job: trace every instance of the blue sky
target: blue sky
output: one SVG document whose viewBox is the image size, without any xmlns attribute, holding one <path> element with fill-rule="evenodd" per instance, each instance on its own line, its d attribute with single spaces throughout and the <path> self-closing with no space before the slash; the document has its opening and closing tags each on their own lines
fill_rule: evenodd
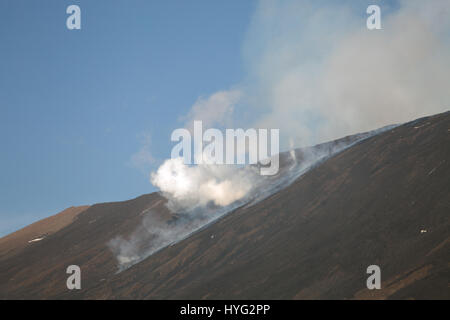
<svg viewBox="0 0 450 320">
<path fill-rule="evenodd" d="M 172 130 L 180 126 L 179 116 L 186 113 L 198 97 L 231 85 L 242 77 L 241 44 L 255 1 L 131 1 L 81 1 L 45 0 L 37 1 L 5 0 L 0 2 L 0 144 L 2 149 L 0 160 L 0 236 L 70 206 L 128 199 L 154 191 L 146 171 L 130 164 L 130 159 L 141 147 L 146 135 L 151 135 L 151 154 L 158 159 L 168 158 L 171 150 L 167 147 Z M 66 8 L 71 4 L 79 5 L 82 12 L 82 29 L 70 31 L 66 27 Z"/>
</svg>

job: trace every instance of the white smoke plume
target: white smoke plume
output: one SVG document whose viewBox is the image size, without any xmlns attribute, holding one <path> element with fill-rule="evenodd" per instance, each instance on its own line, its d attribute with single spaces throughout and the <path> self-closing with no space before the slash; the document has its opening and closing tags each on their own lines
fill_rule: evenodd
<svg viewBox="0 0 450 320">
<path fill-rule="evenodd" d="M 446 111 L 450 105 L 450 91 L 447 87 L 450 82 L 450 21 L 450 0 L 437 0 L 432 3 L 418 0 L 400 0 L 395 9 L 386 1 L 378 1 L 382 14 L 382 30 L 368 30 L 366 26 L 366 8 L 371 3 L 355 5 L 355 1 L 339 1 L 289 0 L 279 2 L 263 0 L 258 5 L 247 32 L 244 48 L 247 76 L 243 82 L 234 86 L 232 90 L 221 90 L 208 97 L 199 98 L 188 114 L 186 127 L 190 127 L 192 120 L 203 120 L 206 126 L 228 123 L 233 112 L 239 127 L 256 128 L 280 128 L 280 145 L 291 150 L 295 147 L 313 145 L 351 134 L 368 131 L 394 123 L 400 123 L 426 115 Z M 187 209 L 197 205 L 204 205 L 211 200 L 217 205 L 225 206 L 243 197 L 260 183 L 254 172 L 228 167 L 207 166 L 187 167 L 178 160 L 167 160 L 152 176 L 152 183 L 175 202 L 185 204 Z M 251 120 L 241 120 L 246 112 L 251 112 Z"/>
<path fill-rule="evenodd" d="M 233 165 L 213 165 L 203 164 L 195 166 L 191 166 L 184 164 L 182 158 L 167 159 L 159 168 L 156 173 L 152 173 L 151 178 L 152 184 L 160 189 L 163 194 L 169 199 L 169 206 L 172 210 L 176 211 L 180 209 L 191 209 L 204 206 L 211 202 L 217 206 L 226 206 L 246 196 L 249 191 L 257 185 L 257 181 L 262 180 L 256 167 L 248 167 L 238 168 Z"/>
<path fill-rule="evenodd" d="M 234 127 L 249 128 L 280 128 L 281 148 L 304 147 L 359 132 L 367 131 L 394 123 L 400 123 L 426 115 L 446 111 L 450 105 L 450 72 L 450 0 L 423 1 L 419 0 L 400 0 L 392 7 L 385 1 L 378 1 L 382 14 L 382 30 L 367 30 L 365 10 L 369 4 L 346 1 L 287 0 L 278 2 L 262 0 L 258 5 L 249 27 L 243 48 L 247 77 L 230 90 L 222 90 L 207 97 L 200 98 L 188 114 L 186 128 L 191 120 L 203 120 L 210 125 L 227 123 L 234 119 Z M 117 254 L 122 268 L 128 267 L 167 245 L 177 242 L 239 206 L 250 205 L 285 187 L 305 172 L 328 157 L 351 145 L 354 141 L 338 145 L 326 145 L 319 148 L 305 148 L 301 154 L 290 152 L 291 162 L 283 167 L 276 177 L 260 177 L 252 166 L 242 168 L 209 165 L 187 166 L 178 159 L 167 160 L 151 177 L 152 183 L 160 189 L 172 211 L 183 214 L 184 218 L 171 225 L 149 220 L 150 227 L 143 227 L 128 239 L 116 239 L 110 245 Z M 135 246 L 142 241 L 146 242 L 147 246 Z"/>
<path fill-rule="evenodd" d="M 230 212 L 242 206 L 250 206 L 264 199 L 278 191 L 288 186 L 295 180 L 312 168 L 328 158 L 362 140 L 390 128 L 386 127 L 372 132 L 356 136 L 346 141 L 327 143 L 312 147 L 294 150 L 281 155 L 282 165 L 278 174 L 274 176 L 261 176 L 256 166 L 239 167 L 223 165 L 210 165 L 202 164 L 195 166 L 188 166 L 183 163 L 181 158 L 167 160 L 152 176 L 152 182 L 161 189 L 161 193 L 168 199 L 168 207 L 176 216 L 175 220 L 169 222 L 158 219 L 151 207 L 143 212 L 144 217 L 141 225 L 128 237 L 116 237 L 109 242 L 109 246 L 117 258 L 120 272 L 128 268 L 167 246 L 172 245 L 184 239 Z"/>
</svg>

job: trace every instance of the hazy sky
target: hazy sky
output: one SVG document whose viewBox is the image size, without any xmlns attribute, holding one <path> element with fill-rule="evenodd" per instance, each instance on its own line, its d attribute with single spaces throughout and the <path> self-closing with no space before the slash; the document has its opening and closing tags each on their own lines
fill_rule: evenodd
<svg viewBox="0 0 450 320">
<path fill-rule="evenodd" d="M 1 0 L 0 9 L 0 236 L 71 206 L 125 200 L 156 190 L 149 182 L 150 175 L 171 153 L 170 135 L 174 129 L 187 125 L 189 120 L 201 118 L 213 126 L 232 122 L 234 126 L 272 127 L 280 128 L 282 150 L 289 143 L 298 146 L 378 127 L 445 110 L 450 107 L 449 78 L 449 1 L 389 0 L 334 1 L 290 0 L 167 1 L 41 0 L 37 1 Z M 383 31 L 368 31 L 366 27 L 366 7 L 371 4 L 381 5 Z M 81 30 L 68 30 L 66 9 L 71 3 L 81 6 Z"/>
</svg>

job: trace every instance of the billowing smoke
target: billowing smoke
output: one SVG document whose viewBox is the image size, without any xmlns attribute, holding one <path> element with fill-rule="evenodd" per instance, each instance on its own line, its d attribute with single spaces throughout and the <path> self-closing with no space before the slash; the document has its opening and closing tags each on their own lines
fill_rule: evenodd
<svg viewBox="0 0 450 320">
<path fill-rule="evenodd" d="M 181 209 L 192 209 L 205 206 L 210 202 L 217 206 L 227 206 L 238 200 L 244 198 L 252 188 L 256 187 L 261 178 L 258 168 L 248 166 L 239 168 L 233 165 L 219 165 L 203 164 L 195 166 L 189 166 L 183 163 L 183 158 L 167 159 L 151 177 L 152 184 L 160 189 L 163 194 L 169 199 L 169 206 L 172 210 L 177 211 Z"/>
<path fill-rule="evenodd" d="M 260 176 L 257 166 L 238 167 L 229 165 L 219 165 L 201 164 L 194 166 L 188 166 L 184 164 L 181 158 L 166 160 L 162 166 L 152 175 L 151 182 L 160 188 L 162 195 L 167 198 L 169 208 L 176 218 L 168 222 L 157 218 L 151 207 L 143 212 L 144 217 L 142 222 L 129 237 L 116 237 L 109 242 L 109 246 L 116 256 L 119 266 L 119 272 L 124 270 L 158 251 L 163 248 L 178 242 L 182 240 L 228 213 L 240 207 L 253 205 L 280 190 L 288 186 L 295 180 L 312 168 L 328 158 L 360 141 L 391 127 L 387 127 L 373 132 L 357 135 L 341 141 L 327 143 L 312 147 L 293 150 L 281 155 L 281 167 L 277 175 L 271 176 Z"/>
<path fill-rule="evenodd" d="M 280 146 L 285 149 L 316 144 L 351 134 L 372 130 L 393 123 L 401 123 L 421 116 L 446 111 L 450 105 L 450 72 L 450 0 L 434 0 L 430 2 L 419 0 L 377 1 L 382 11 L 382 30 L 367 30 L 365 11 L 368 5 L 349 1 L 288 0 L 280 2 L 262 0 L 258 5 L 249 27 L 243 49 L 247 76 L 231 90 L 223 90 L 198 100 L 185 119 L 192 120 L 203 120 L 210 125 L 232 123 L 234 128 L 280 128 Z M 179 159 L 166 160 L 151 176 L 151 181 L 168 200 L 168 207 L 181 217 L 174 223 L 155 221 L 150 212 L 139 229 L 127 239 L 117 238 L 109 244 L 117 256 L 122 269 L 134 264 L 167 245 L 177 242 L 222 216 L 241 206 L 250 205 L 285 187 L 304 173 L 325 159 L 348 147 L 357 140 L 366 138 L 370 134 L 337 144 L 325 144 L 315 148 L 305 148 L 285 154 L 284 163 L 276 176 L 261 177 L 254 166 L 240 167 L 207 165 L 187 166 Z M 191 122 L 184 126 L 190 128 Z"/>
</svg>

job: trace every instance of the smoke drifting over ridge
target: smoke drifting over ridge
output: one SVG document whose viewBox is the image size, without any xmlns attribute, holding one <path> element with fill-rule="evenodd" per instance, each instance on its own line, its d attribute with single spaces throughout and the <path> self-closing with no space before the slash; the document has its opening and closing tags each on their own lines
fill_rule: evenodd
<svg viewBox="0 0 450 320">
<path fill-rule="evenodd" d="M 334 1 L 290 0 L 281 2 L 260 1 L 249 27 L 243 49 L 247 74 L 246 78 L 229 90 L 223 90 L 199 99 L 188 113 L 186 127 L 190 129 L 192 120 L 203 120 L 209 127 L 233 123 L 235 128 L 280 128 L 280 146 L 284 149 L 316 144 L 354 133 L 367 131 L 394 123 L 400 123 L 429 114 L 440 113 L 450 107 L 450 91 L 447 87 L 450 82 L 450 21 L 450 1 L 437 0 L 432 3 L 416 0 L 399 0 L 395 8 L 388 7 L 387 2 L 378 1 L 382 14 L 382 30 L 367 30 L 366 25 L 365 5 L 355 5 L 355 1 L 345 1 L 338 4 Z M 241 168 L 229 166 L 200 165 L 192 167 L 184 165 L 179 158 L 167 160 L 152 176 L 151 181 L 168 200 L 168 206 L 172 211 L 182 213 L 183 217 L 169 226 L 145 217 L 144 226 L 128 239 L 117 238 L 111 242 L 111 248 L 117 255 L 121 269 L 128 267 L 164 247 L 180 240 L 240 206 L 254 203 L 286 186 L 322 160 L 351 145 L 352 143 L 309 151 L 299 159 L 297 152 L 290 152 L 291 164 L 274 177 L 260 177 L 252 166 Z M 143 241 L 147 246 L 136 246 Z"/>
<path fill-rule="evenodd" d="M 246 75 L 242 82 L 234 84 L 230 90 L 221 90 L 203 99 L 201 113 L 197 102 L 188 114 L 215 126 L 233 118 L 235 127 L 252 128 L 282 128 L 280 145 L 282 149 L 288 149 L 290 137 L 298 147 L 315 144 L 358 132 L 364 132 L 394 123 L 400 123 L 426 115 L 446 111 L 450 106 L 450 91 L 446 89 L 450 79 L 450 65 L 450 1 L 438 0 L 431 2 L 412 0 L 364 2 L 344 1 L 287 0 L 283 1 L 260 1 L 250 23 L 243 45 L 243 52 Z M 368 30 L 366 26 L 366 9 L 369 4 L 378 4 L 381 8 L 381 30 Z"/>
<path fill-rule="evenodd" d="M 168 208 L 177 215 L 171 222 L 159 220 L 153 213 L 151 207 L 143 212 L 144 217 L 141 225 L 128 237 L 116 237 L 109 242 L 109 246 L 117 258 L 119 268 L 119 272 L 128 268 L 167 246 L 172 245 L 182 240 L 207 226 L 228 213 L 240 207 L 252 205 L 288 186 L 295 180 L 321 162 L 360 141 L 391 128 L 386 127 L 371 132 L 357 135 L 338 141 L 323 144 L 313 147 L 298 149 L 281 154 L 281 165 L 279 173 L 273 176 L 261 176 L 255 166 L 240 167 L 221 165 L 201 165 L 190 167 L 183 164 L 181 159 L 167 160 L 152 176 L 153 183 L 161 189 L 162 193 L 168 200 Z M 206 186 L 212 190 L 200 190 Z"/>
<path fill-rule="evenodd" d="M 400 123 L 422 116 L 445 111 L 450 105 L 450 91 L 447 87 L 450 82 L 450 23 L 447 18 L 450 14 L 450 1 L 436 0 L 432 5 L 420 0 L 399 0 L 393 9 L 387 1 L 378 1 L 382 14 L 382 30 L 368 30 L 366 26 L 366 4 L 355 5 L 355 1 L 336 1 L 289 0 L 281 2 L 260 1 L 252 18 L 243 47 L 247 76 L 241 83 L 235 84 L 231 90 L 222 90 L 197 100 L 186 117 L 185 128 L 192 128 L 192 120 L 203 120 L 206 127 L 234 123 L 234 127 L 251 128 L 280 128 L 280 145 L 283 150 L 316 144 L 359 132 L 365 132 L 394 123 Z M 240 170 L 225 166 L 205 166 L 189 167 L 173 159 L 165 162 L 152 177 L 151 181 L 168 197 L 186 205 L 187 209 L 213 201 L 217 205 L 225 206 L 244 197 L 254 187 L 260 184 L 258 177 L 249 169 Z"/>
<path fill-rule="evenodd" d="M 366 23 L 365 4 L 355 8 L 355 2 L 317 1 L 285 1 L 281 2 L 261 1 L 250 26 L 244 48 L 249 76 L 243 87 L 252 111 L 261 116 L 250 126 L 283 128 L 281 145 L 287 146 L 288 138 L 293 138 L 297 146 L 311 145 L 350 134 L 367 131 L 390 124 L 403 122 L 426 115 L 446 111 L 450 105 L 450 91 L 446 89 L 450 81 L 450 26 L 448 19 L 450 12 L 450 2 L 443 0 L 429 2 L 414 0 L 398 1 L 398 9 L 389 8 L 387 2 L 377 1 L 381 8 L 382 16 L 382 30 L 367 30 Z"/>
</svg>

